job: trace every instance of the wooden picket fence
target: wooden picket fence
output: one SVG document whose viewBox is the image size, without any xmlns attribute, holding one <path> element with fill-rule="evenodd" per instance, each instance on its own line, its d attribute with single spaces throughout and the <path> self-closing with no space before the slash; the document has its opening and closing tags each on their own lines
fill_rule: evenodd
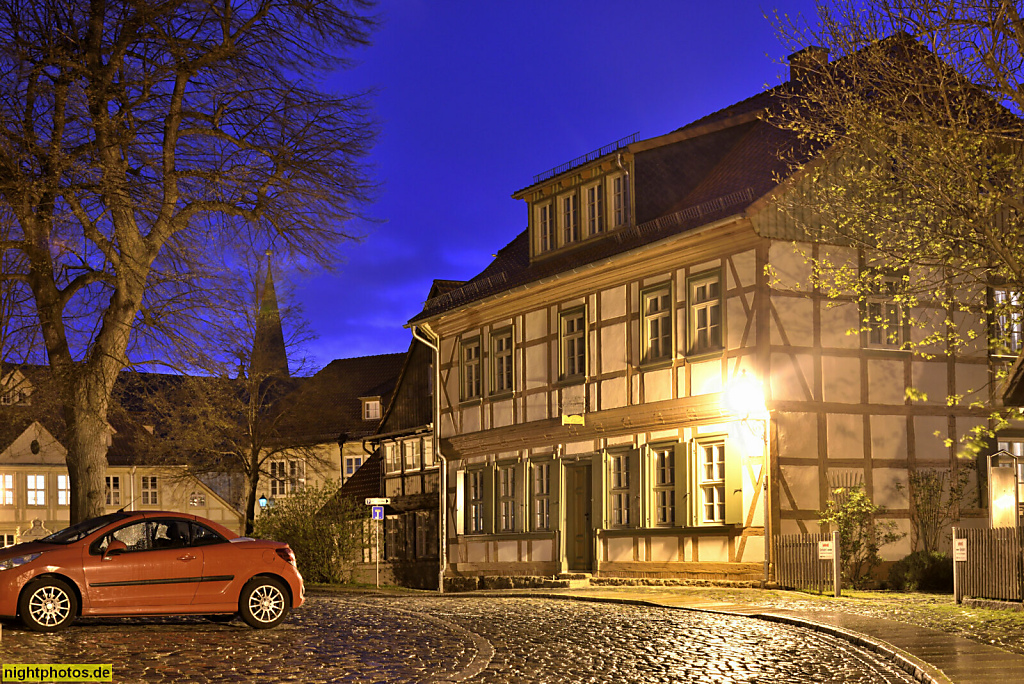
<svg viewBox="0 0 1024 684">
<path fill-rule="evenodd" d="M 834 573 L 834 563 L 839 561 L 839 548 L 835 549 L 837 560 L 818 560 L 818 544 L 822 541 L 834 540 L 838 548 L 837 537 L 832 534 L 820 533 L 807 533 L 809 534 L 783 535 L 776 537 L 774 545 L 775 574 L 777 583 L 782 587 L 815 591 L 822 593 L 835 591 L 837 596 L 839 589 L 836 585 Z"/>
<path fill-rule="evenodd" d="M 1022 601 L 1024 597 L 1024 564 L 1021 557 L 1024 552 L 1024 528 L 967 529 L 954 527 L 954 591 L 956 603 L 961 603 L 964 598 L 977 598 L 1008 601 Z M 966 540 L 966 560 L 957 560 L 957 552 L 958 540 Z"/>
</svg>

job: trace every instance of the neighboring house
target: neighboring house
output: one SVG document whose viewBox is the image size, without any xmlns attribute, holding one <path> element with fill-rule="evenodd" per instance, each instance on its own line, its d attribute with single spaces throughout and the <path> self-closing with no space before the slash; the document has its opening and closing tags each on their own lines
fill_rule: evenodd
<svg viewBox="0 0 1024 684">
<path fill-rule="evenodd" d="M 334 360 L 312 377 L 304 379 L 298 389 L 280 399 L 286 413 L 276 429 L 285 441 L 283 450 L 270 459 L 271 477 L 261 483 L 259 493 L 270 502 L 312 484 L 321 485 L 327 478 L 337 483 L 344 483 L 355 474 L 372 454 L 364 449 L 362 440 L 376 431 L 406 357 L 404 352 Z"/>
<path fill-rule="evenodd" d="M 439 344 L 440 414 L 436 427 L 446 465 L 448 576 L 543 575 L 572 572 L 617 576 L 759 580 L 765 574 L 766 537 L 818 530 L 818 516 L 836 487 L 859 482 L 903 532 L 910 532 L 908 475 L 918 468 L 959 468 L 956 441 L 988 419 L 984 409 L 945 406 L 946 394 L 992 393 L 987 349 L 929 360 L 900 348 L 908 329 L 901 318 L 890 329 L 855 333 L 864 314 L 854 302 L 831 306 L 822 294 L 804 288 L 808 268 L 792 243 L 800 235 L 772 196 L 799 188 L 788 164 L 810 158 L 796 137 L 759 117 L 792 82 L 738 103 L 665 135 L 641 141 L 631 136 L 540 175 L 512 196 L 526 203 L 528 228 L 498 252 L 492 264 L 465 285 L 431 297 L 408 325 Z M 882 549 L 885 559 L 899 558 L 910 551 L 910 537 Z M 963 509 L 963 525 L 982 524 L 983 512 Z M 912 402 L 905 393 L 909 385 L 928 392 L 928 401 Z M 904 315 L 884 294 L 870 305 Z M 791 57 L 794 75 L 807 51 Z"/>
<path fill-rule="evenodd" d="M 0 515 L 0 547 L 42 537 L 66 527 L 70 520 L 70 485 L 66 462 L 66 450 L 62 442 L 63 422 L 31 402 L 24 399 L 5 403 L 0 410 Z M 124 507 L 129 510 L 171 510 L 194 514 L 214 520 L 241 534 L 243 522 L 241 513 L 198 479 L 186 475 L 184 465 L 153 460 L 141 455 L 152 453 L 148 448 L 140 448 L 140 442 L 153 438 L 144 426 L 121 425 L 119 429 L 111 426 L 107 456 L 106 491 L 108 513 Z M 18 371 L 22 397 L 33 396 L 35 385 Z"/>
</svg>

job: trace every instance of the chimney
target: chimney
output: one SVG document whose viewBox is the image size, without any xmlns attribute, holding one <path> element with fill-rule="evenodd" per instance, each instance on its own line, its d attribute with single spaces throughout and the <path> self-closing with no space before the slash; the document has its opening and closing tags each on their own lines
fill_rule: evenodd
<svg viewBox="0 0 1024 684">
<path fill-rule="evenodd" d="M 788 58 L 790 69 L 790 82 L 800 82 L 805 80 L 807 75 L 815 73 L 828 64 L 829 49 L 812 45 L 792 54 Z"/>
</svg>

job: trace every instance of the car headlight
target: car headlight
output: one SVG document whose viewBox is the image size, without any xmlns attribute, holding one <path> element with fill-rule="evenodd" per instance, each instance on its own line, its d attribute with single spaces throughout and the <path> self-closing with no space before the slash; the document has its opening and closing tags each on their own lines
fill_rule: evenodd
<svg viewBox="0 0 1024 684">
<path fill-rule="evenodd" d="M 32 561 L 39 557 L 41 553 L 33 553 L 0 561 L 0 571 L 6 570 L 23 565 Z"/>
</svg>

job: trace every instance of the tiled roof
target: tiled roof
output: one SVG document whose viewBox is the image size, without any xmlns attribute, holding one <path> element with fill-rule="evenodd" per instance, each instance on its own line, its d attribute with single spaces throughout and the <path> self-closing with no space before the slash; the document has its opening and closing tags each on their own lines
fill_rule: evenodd
<svg viewBox="0 0 1024 684">
<path fill-rule="evenodd" d="M 298 390 L 281 400 L 288 408 L 278 431 L 299 443 L 312 443 L 337 440 L 342 434 L 348 439 L 356 439 L 374 433 L 378 420 L 363 420 L 361 397 L 381 396 L 382 406 L 386 406 L 401 370 L 406 353 L 395 353 L 334 360 L 311 378 L 306 379 Z"/>
</svg>

